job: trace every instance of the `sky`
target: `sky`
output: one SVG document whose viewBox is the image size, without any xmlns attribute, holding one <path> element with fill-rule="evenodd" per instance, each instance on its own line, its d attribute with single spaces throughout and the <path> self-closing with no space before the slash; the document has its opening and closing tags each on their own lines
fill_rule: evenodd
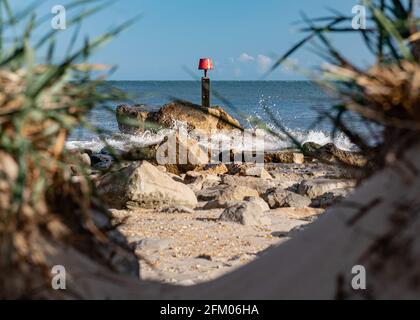
<svg viewBox="0 0 420 320">
<path fill-rule="evenodd" d="M 80 39 L 96 36 L 125 21 L 138 14 L 143 15 L 134 25 L 98 51 L 92 59 L 96 62 L 119 66 L 117 70 L 112 76 L 112 80 L 191 80 L 202 75 L 197 69 L 199 57 L 209 57 L 213 59 L 216 68 L 209 74 L 213 80 L 260 80 L 274 61 L 278 57 L 304 36 L 297 29 L 303 25 L 296 24 L 301 18 L 301 11 L 311 17 L 330 15 L 327 8 L 334 8 L 349 16 L 357 0 L 162 0 L 118 0 L 84 22 L 81 28 Z M 342 49 L 345 56 L 363 65 L 369 64 L 369 58 L 358 37 L 344 35 L 332 39 L 336 45 Z M 322 62 L 313 52 L 303 48 L 292 60 L 301 68 L 311 68 Z M 282 68 L 275 71 L 264 79 L 269 80 L 298 80 L 304 78 L 301 73 Z M 51 14 L 51 8 L 57 4 L 66 6 L 69 1 L 59 0 L 44 0 L 35 11 L 40 16 Z M 65 56 L 67 44 L 73 33 L 73 27 L 58 31 L 60 44 L 57 56 Z M 29 0 L 12 0 L 13 5 L 17 11 L 29 4 Z M 51 24 L 47 23 L 35 32 L 35 38 L 40 36 L 43 32 L 51 30 Z M 68 10 L 67 20 L 77 12 Z"/>
</svg>

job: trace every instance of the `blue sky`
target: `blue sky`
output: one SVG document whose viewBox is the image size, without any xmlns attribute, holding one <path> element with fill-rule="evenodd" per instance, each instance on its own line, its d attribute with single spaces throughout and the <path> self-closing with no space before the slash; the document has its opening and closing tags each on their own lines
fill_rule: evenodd
<svg viewBox="0 0 420 320">
<path fill-rule="evenodd" d="M 327 7 L 334 8 L 349 15 L 357 0 L 204 0 L 119 0 L 91 18 L 82 25 L 81 37 L 88 35 L 93 37 L 125 21 L 138 13 L 143 13 L 142 18 L 132 27 L 99 51 L 94 57 L 95 62 L 118 65 L 118 69 L 112 78 L 116 80 L 191 80 L 192 76 L 184 69 L 188 69 L 198 76 L 202 74 L 197 70 L 198 58 L 203 57 L 212 57 L 215 63 L 215 70 L 210 74 L 213 80 L 258 80 L 276 56 L 280 55 L 303 36 L 297 32 L 298 25 L 292 24 L 299 20 L 301 10 L 311 17 L 328 15 Z M 362 64 L 367 64 L 369 60 L 368 54 L 363 50 L 359 39 L 353 36 L 340 36 L 332 40 L 343 50 L 346 56 Z M 304 68 L 310 68 L 321 62 L 314 54 L 305 49 L 295 56 L 297 64 Z M 276 80 L 294 80 L 303 78 L 297 72 L 277 70 L 266 79 Z M 39 15 L 49 14 L 53 5 L 69 3 L 63 0 L 46 0 L 36 9 Z M 60 45 L 59 55 L 65 55 L 66 42 L 71 38 L 73 29 L 60 30 Z M 26 0 L 12 0 L 13 5 L 20 9 L 30 2 Z M 46 24 L 43 28 L 37 31 L 40 35 L 50 24 Z M 68 19 L 73 14 L 69 12 Z"/>
</svg>

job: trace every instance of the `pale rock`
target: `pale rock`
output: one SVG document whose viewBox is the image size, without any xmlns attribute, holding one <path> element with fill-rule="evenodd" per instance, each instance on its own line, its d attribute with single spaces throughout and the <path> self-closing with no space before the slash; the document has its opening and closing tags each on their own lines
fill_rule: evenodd
<svg viewBox="0 0 420 320">
<path fill-rule="evenodd" d="M 252 167 L 245 169 L 245 173 L 244 174 L 245 176 L 249 176 L 258 177 L 264 179 L 270 179 L 273 177 L 261 166 L 254 166 L 256 167 Z"/>
<path fill-rule="evenodd" d="M 235 185 L 246 186 L 252 189 L 256 190 L 260 196 L 264 195 L 268 190 L 274 187 L 278 186 L 279 182 L 269 179 L 263 179 L 255 177 L 234 176 L 226 175 L 222 177 L 222 183 L 228 185 L 237 186 Z"/>
<path fill-rule="evenodd" d="M 270 210 L 270 208 L 268 204 L 262 198 L 258 197 L 245 197 L 243 201 L 252 202 L 256 204 L 260 207 L 262 211 L 266 211 Z"/>
<path fill-rule="evenodd" d="M 130 205 L 130 207 L 157 208 L 174 205 L 182 205 L 193 208 L 197 206 L 197 199 L 194 193 L 189 187 L 182 183 L 177 182 L 151 164 L 145 161 L 139 163 L 135 162 L 129 166 L 114 172 L 109 173 L 100 178 L 98 182 L 98 190 L 103 199 L 109 206 L 119 209 L 124 208 Z"/>
<path fill-rule="evenodd" d="M 220 221 L 225 221 L 239 223 L 243 225 L 250 226 L 268 225 L 271 223 L 270 219 L 266 216 L 261 208 L 257 203 L 244 201 L 227 208 L 223 212 L 219 218 Z"/>
</svg>

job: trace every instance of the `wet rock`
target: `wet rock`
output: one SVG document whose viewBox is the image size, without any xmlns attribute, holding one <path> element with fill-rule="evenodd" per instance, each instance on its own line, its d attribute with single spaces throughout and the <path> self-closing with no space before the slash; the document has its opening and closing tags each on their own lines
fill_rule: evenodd
<svg viewBox="0 0 420 320">
<path fill-rule="evenodd" d="M 193 192 L 189 187 L 182 183 L 177 182 L 151 164 L 146 161 L 136 162 L 127 167 L 121 169 L 117 171 L 108 173 L 99 179 L 98 184 L 98 190 L 103 199 L 110 207 L 120 209 L 129 206 L 148 208 L 161 208 L 167 206 L 178 205 L 182 205 L 193 208 L 197 205 L 197 199 Z"/>
<path fill-rule="evenodd" d="M 160 110 L 153 115 L 153 119 L 159 124 L 168 127 L 173 127 L 174 121 L 186 124 L 187 130 L 189 131 L 197 129 L 207 132 L 211 132 L 213 130 L 229 130 L 241 128 L 239 122 L 231 116 L 219 106 L 207 108 L 184 101 L 176 101 L 162 107 Z"/>
<path fill-rule="evenodd" d="M 279 189 L 271 189 L 265 194 L 263 198 L 268 204 L 272 209 L 286 207 L 291 207 L 302 208 L 307 207 L 311 204 L 311 200 L 307 197 L 290 191 Z"/>
<path fill-rule="evenodd" d="M 351 188 L 355 187 L 356 183 L 352 180 L 332 179 L 315 179 L 311 180 L 305 180 L 301 182 L 298 188 L 298 194 L 305 195 L 312 199 L 314 199 L 332 190 L 339 189 L 347 188 Z"/>
<path fill-rule="evenodd" d="M 93 168 L 99 170 L 105 170 L 109 169 L 112 165 L 114 161 L 113 157 L 107 154 L 97 153 L 95 153 L 91 155 L 91 163 Z"/>
<path fill-rule="evenodd" d="M 243 225 L 250 226 L 267 225 L 271 223 L 270 219 L 266 216 L 261 208 L 257 203 L 253 202 L 248 202 L 244 201 L 225 209 L 219 218 L 220 221 L 225 221 L 239 223 Z"/>
<path fill-rule="evenodd" d="M 323 146 L 314 142 L 307 142 L 302 145 L 302 152 L 303 150 L 304 154 L 310 155 L 308 154 L 312 154 L 322 147 Z"/>
<path fill-rule="evenodd" d="M 116 116 L 118 124 L 119 129 L 122 133 L 127 134 L 137 134 L 142 132 L 153 127 L 150 122 L 149 116 L 150 112 L 146 111 L 147 105 L 136 105 L 132 106 L 126 105 L 119 105 L 116 110 Z"/>
<path fill-rule="evenodd" d="M 309 154 L 313 157 L 319 160 L 329 163 L 339 163 L 357 167 L 364 167 L 367 163 L 367 159 L 362 155 L 358 153 L 342 150 L 336 147 L 333 143 L 329 143 L 317 149 Z"/>
<path fill-rule="evenodd" d="M 127 151 L 121 152 L 121 155 L 120 155 L 123 160 L 134 161 L 140 161 L 145 160 L 153 162 L 156 162 L 156 155 L 159 144 L 154 144 L 156 145 L 152 145 L 141 147 L 134 147 Z"/>
</svg>

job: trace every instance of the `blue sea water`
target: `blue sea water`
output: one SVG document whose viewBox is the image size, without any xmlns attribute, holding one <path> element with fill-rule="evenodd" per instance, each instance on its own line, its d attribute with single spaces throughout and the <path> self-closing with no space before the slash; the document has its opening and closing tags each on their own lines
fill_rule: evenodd
<svg viewBox="0 0 420 320">
<path fill-rule="evenodd" d="M 352 145 L 344 135 L 338 134 L 334 139 L 331 135 L 333 126 L 330 121 L 319 119 L 320 112 L 329 110 L 336 103 L 335 98 L 322 91 L 316 84 L 309 81 L 212 81 L 212 105 L 219 105 L 239 120 L 246 128 L 252 126 L 249 122 L 249 117 L 257 117 L 274 130 L 278 130 L 279 124 L 285 128 L 301 142 L 311 141 L 321 143 L 335 142 L 339 147 L 346 149 L 353 149 Z M 201 104 L 200 81 L 109 81 L 109 85 L 124 91 L 130 97 L 130 101 L 121 101 L 130 104 L 144 104 L 149 105 L 151 109 L 157 109 L 162 105 L 176 99 L 182 99 Z M 121 138 L 113 140 L 112 134 L 118 134 L 118 127 L 114 113 L 98 107 L 93 110 L 89 117 L 89 123 L 111 132 L 108 138 L 109 143 L 121 144 Z M 83 128 L 79 128 L 72 133 L 68 142 L 69 147 L 80 147 L 99 148 L 101 144 L 95 134 Z M 142 136 L 128 137 L 125 145 L 132 143 L 147 143 L 156 138 L 152 133 L 146 133 Z M 269 142 L 271 149 L 282 149 L 292 146 L 292 142 L 272 137 Z M 361 127 L 356 118 L 348 121 L 356 128 Z"/>
</svg>

